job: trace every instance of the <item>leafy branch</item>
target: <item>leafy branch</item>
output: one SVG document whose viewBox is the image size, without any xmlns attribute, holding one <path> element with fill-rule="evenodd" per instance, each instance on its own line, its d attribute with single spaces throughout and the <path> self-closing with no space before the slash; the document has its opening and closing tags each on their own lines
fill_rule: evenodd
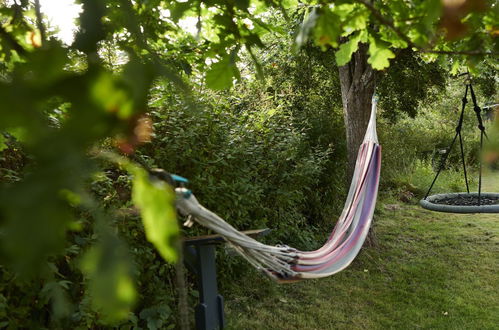
<svg viewBox="0 0 499 330">
<path fill-rule="evenodd" d="M 402 40 L 407 43 L 408 47 L 415 49 L 417 52 L 424 53 L 440 54 L 449 55 L 467 55 L 471 56 L 488 55 L 498 55 L 498 52 L 490 51 L 491 52 L 475 51 L 466 50 L 460 51 L 448 51 L 429 49 L 419 46 L 412 41 L 408 36 L 397 27 L 391 19 L 384 17 L 382 13 L 374 7 L 374 5 L 368 1 L 364 0 L 355 0 L 356 2 L 361 4 L 365 6 L 373 15 L 379 22 L 388 27 Z"/>
<path fill-rule="evenodd" d="M 420 48 L 412 42 L 409 37 L 404 34 L 401 30 L 396 27 L 393 21 L 389 19 L 384 17 L 374 6 L 373 4 L 368 1 L 362 0 L 355 0 L 356 2 L 361 4 L 365 6 L 383 25 L 387 26 L 395 32 L 402 40 L 406 42 L 408 46 L 415 48 Z"/>
</svg>

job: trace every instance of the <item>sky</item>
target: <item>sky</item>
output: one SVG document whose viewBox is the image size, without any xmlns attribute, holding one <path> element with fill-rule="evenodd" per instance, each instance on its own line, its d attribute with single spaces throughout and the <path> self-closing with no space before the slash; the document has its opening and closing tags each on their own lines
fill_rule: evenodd
<svg viewBox="0 0 499 330">
<path fill-rule="evenodd" d="M 60 29 L 56 36 L 67 44 L 71 44 L 73 40 L 76 27 L 75 24 L 75 20 L 81 11 L 81 5 L 77 4 L 72 0 L 40 0 L 41 12 L 46 15 L 51 23 L 52 26 L 56 26 Z"/>
<path fill-rule="evenodd" d="M 40 0 L 41 12 L 47 16 L 52 26 L 58 27 L 59 31 L 57 37 L 67 44 L 71 44 L 74 38 L 74 33 L 76 29 L 75 21 L 78 17 L 81 10 L 81 5 L 75 4 L 74 0 Z M 193 17 L 189 17 L 184 19 L 180 20 L 179 25 L 183 30 L 195 35 L 197 31 L 196 25 L 197 19 Z M 169 11 L 164 11 L 165 17 L 170 15 Z"/>
</svg>

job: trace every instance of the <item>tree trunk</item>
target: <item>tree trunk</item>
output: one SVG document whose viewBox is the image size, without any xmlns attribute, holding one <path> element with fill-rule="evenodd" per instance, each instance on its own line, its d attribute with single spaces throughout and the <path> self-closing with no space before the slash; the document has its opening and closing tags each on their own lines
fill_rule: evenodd
<svg viewBox="0 0 499 330">
<path fill-rule="evenodd" d="M 343 106 L 344 120 L 346 131 L 348 162 L 347 179 L 350 180 L 353 175 L 358 149 L 362 142 L 369 122 L 372 100 L 375 88 L 375 72 L 367 62 L 368 57 L 366 44 L 360 44 L 358 51 L 353 54 L 350 62 L 343 66 L 339 67 L 339 73 Z"/>
<path fill-rule="evenodd" d="M 370 117 L 372 103 L 372 99 L 375 89 L 375 72 L 367 62 L 368 57 L 367 50 L 367 45 L 360 43 L 358 51 L 353 54 L 350 62 L 343 66 L 339 67 L 339 74 L 341 89 L 344 119 L 346 129 L 347 149 L 348 158 L 347 179 L 349 183 L 353 175 L 359 146 L 363 141 Z M 368 234 L 366 241 L 367 245 L 372 246 L 376 246 L 376 237 L 373 225 Z"/>
</svg>

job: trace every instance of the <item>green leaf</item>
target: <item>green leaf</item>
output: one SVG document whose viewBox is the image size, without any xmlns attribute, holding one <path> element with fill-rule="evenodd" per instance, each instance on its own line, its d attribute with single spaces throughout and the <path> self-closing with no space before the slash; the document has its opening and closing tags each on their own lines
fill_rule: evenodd
<svg viewBox="0 0 499 330">
<path fill-rule="evenodd" d="M 342 66 L 346 64 L 350 61 L 352 54 L 358 50 L 358 45 L 361 39 L 363 34 L 365 34 L 365 32 L 359 32 L 354 35 L 346 42 L 340 45 L 339 49 L 336 53 L 336 61 L 338 66 Z"/>
<path fill-rule="evenodd" d="M 218 62 L 213 64 L 206 74 L 206 83 L 209 88 L 216 90 L 223 90 L 231 87 L 233 82 L 233 78 L 237 76 L 238 71 L 236 66 L 234 62 L 232 61 L 230 56 L 226 56 Z"/>
<path fill-rule="evenodd" d="M 132 200 L 136 207 L 139 208 L 145 230 L 147 240 L 153 244 L 164 259 L 170 262 L 176 262 L 178 257 L 177 250 L 177 241 L 179 234 L 179 230 L 176 219 L 175 202 L 175 194 L 167 183 L 158 179 L 151 179 L 147 171 L 125 158 L 119 156 L 113 153 L 103 152 L 98 155 L 103 158 L 118 164 L 133 175 L 132 194 Z"/>
<path fill-rule="evenodd" d="M 0 151 L 1 151 L 7 148 L 8 147 L 6 143 L 6 139 L 3 134 L 0 133 Z"/>
<path fill-rule="evenodd" d="M 461 61 L 457 60 L 453 60 L 455 61 L 452 64 L 451 71 L 451 75 L 455 75 L 458 74 L 462 65 Z"/>
<path fill-rule="evenodd" d="M 248 0 L 235 0 L 235 6 L 239 9 L 243 11 L 247 11 L 248 8 L 250 4 L 250 1 Z"/>
<path fill-rule="evenodd" d="M 139 167 L 128 165 L 128 170 L 133 173 L 132 199 L 134 203 L 140 210 L 147 240 L 154 245 L 164 259 L 170 262 L 176 262 L 177 258 L 176 243 L 179 233 L 179 229 L 177 224 L 174 200 L 175 196 L 171 188 L 164 181 L 151 181 L 147 172 Z"/>
<path fill-rule="evenodd" d="M 315 44 L 319 46 L 324 50 L 329 46 L 336 47 L 338 46 L 338 39 L 341 33 L 340 20 L 338 16 L 334 13 L 327 7 L 323 7 L 316 23 L 314 31 L 314 36 Z"/>
<path fill-rule="evenodd" d="M 363 6 L 356 4 L 341 4 L 333 7 L 332 11 L 341 19 L 343 32 L 342 35 L 346 36 L 354 32 L 366 29 L 368 23 L 369 17 L 369 11 Z"/>
<path fill-rule="evenodd" d="M 442 13 L 442 5 L 443 1 L 439 0 L 427 0 L 422 2 L 419 9 L 423 12 L 422 22 L 426 28 L 431 29 L 440 18 Z"/>
<path fill-rule="evenodd" d="M 250 45 L 246 45 L 247 50 L 255 66 L 257 74 L 257 77 L 261 80 L 265 79 L 264 78 L 263 70 L 261 65 L 256 57 L 253 52 Z"/>
<path fill-rule="evenodd" d="M 68 284 L 72 283 L 69 281 L 50 281 L 45 284 L 42 289 L 40 293 L 40 297 L 44 304 L 52 303 L 52 312 L 55 318 L 58 319 L 69 316 L 71 312 L 71 306 L 65 291 L 68 289 Z"/>
<path fill-rule="evenodd" d="M 187 1 L 183 2 L 175 2 L 171 9 L 171 16 L 170 14 L 171 19 L 175 22 L 177 22 L 184 16 L 186 12 L 194 7 L 192 1 Z"/>
<path fill-rule="evenodd" d="M 13 127 L 8 129 L 8 133 L 16 139 L 17 141 L 24 142 L 28 141 L 29 132 L 23 127 L 21 126 L 17 126 L 19 127 Z"/>
<path fill-rule="evenodd" d="M 282 0 L 281 2 L 281 6 L 286 9 L 292 8 L 296 8 L 298 6 L 299 2 L 296 0 Z"/>
<path fill-rule="evenodd" d="M 406 41 L 402 39 L 390 28 L 385 26 L 381 26 L 379 29 L 378 33 L 381 37 L 382 40 L 387 42 L 390 43 L 391 47 L 396 48 L 406 48 L 408 45 Z"/>
<path fill-rule="evenodd" d="M 427 43 L 428 41 L 428 36 L 425 32 L 419 28 L 421 27 L 417 27 L 412 29 L 407 32 L 407 35 L 412 42 L 417 45 L 423 45 Z"/>
<path fill-rule="evenodd" d="M 367 63 L 371 64 L 372 68 L 376 70 L 382 70 L 390 66 L 389 59 L 396 57 L 395 55 L 388 47 L 388 43 L 384 42 L 380 40 L 376 40 L 375 38 L 370 38 L 370 44 L 368 52 L 370 56 Z"/>
<path fill-rule="evenodd" d="M 103 17 L 106 15 L 106 3 L 103 1 L 82 1 L 83 9 L 79 17 L 80 27 L 75 36 L 75 40 L 73 44 L 74 47 L 83 52 L 90 53 L 97 51 L 98 42 L 105 38 L 106 34 Z"/>
</svg>

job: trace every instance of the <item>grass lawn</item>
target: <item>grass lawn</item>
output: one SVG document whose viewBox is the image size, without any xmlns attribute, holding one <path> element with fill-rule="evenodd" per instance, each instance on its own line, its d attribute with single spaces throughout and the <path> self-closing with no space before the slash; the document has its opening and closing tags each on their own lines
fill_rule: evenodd
<svg viewBox="0 0 499 330">
<path fill-rule="evenodd" d="M 416 205 L 411 205 L 389 201 L 380 201 L 375 219 L 375 228 L 378 240 L 378 247 L 365 247 L 351 266 L 341 273 L 325 279 L 305 281 L 293 284 L 279 285 L 253 271 L 241 278 L 234 279 L 234 286 L 222 292 L 225 296 L 226 319 L 229 329 L 453 329 L 499 329 L 499 214 L 465 215 L 438 213 L 425 210 Z M 486 177 L 486 191 L 499 191 L 499 172 Z"/>
</svg>

